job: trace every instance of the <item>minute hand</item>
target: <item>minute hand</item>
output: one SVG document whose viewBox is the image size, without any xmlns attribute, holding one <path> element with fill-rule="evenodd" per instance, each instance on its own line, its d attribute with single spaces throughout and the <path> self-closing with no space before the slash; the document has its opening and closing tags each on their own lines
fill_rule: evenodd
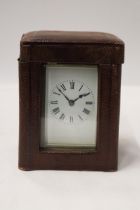
<svg viewBox="0 0 140 210">
<path fill-rule="evenodd" d="M 70 101 L 68 97 L 61 91 L 62 90 L 57 87 L 58 91 L 69 101 Z"/>
<path fill-rule="evenodd" d="M 86 93 L 79 95 L 79 97 L 74 100 L 74 102 L 81 98 L 86 96 L 90 94 L 90 92 L 88 93 Z"/>
</svg>

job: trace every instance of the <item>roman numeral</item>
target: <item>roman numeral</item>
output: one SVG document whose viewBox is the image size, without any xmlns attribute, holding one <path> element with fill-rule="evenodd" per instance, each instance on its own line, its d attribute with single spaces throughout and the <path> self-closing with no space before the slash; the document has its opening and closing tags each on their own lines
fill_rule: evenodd
<svg viewBox="0 0 140 210">
<path fill-rule="evenodd" d="M 88 105 L 92 105 L 94 103 L 91 101 L 86 101 L 87 106 Z"/>
<path fill-rule="evenodd" d="M 60 85 L 63 90 L 66 91 L 66 88 L 64 84 L 62 84 Z"/>
<path fill-rule="evenodd" d="M 60 112 L 60 110 L 58 106 L 57 108 L 55 108 L 53 109 L 53 113 L 56 114 Z"/>
<path fill-rule="evenodd" d="M 88 109 L 84 108 L 83 112 L 88 115 L 90 112 Z"/>
<path fill-rule="evenodd" d="M 58 101 L 52 101 L 49 103 L 54 104 L 58 104 Z"/>
<path fill-rule="evenodd" d="M 53 92 L 53 94 L 57 95 L 61 95 L 59 93 L 55 92 Z"/>
<path fill-rule="evenodd" d="M 73 121 L 73 116 L 70 116 L 70 123 L 74 122 Z"/>
<path fill-rule="evenodd" d="M 59 118 L 59 119 L 63 120 L 65 118 L 65 114 L 63 112 Z"/>
<path fill-rule="evenodd" d="M 79 90 L 80 92 L 83 87 L 83 85 L 82 85 Z"/>
<path fill-rule="evenodd" d="M 82 120 L 84 119 L 79 115 L 78 116 L 80 120 Z"/>
<path fill-rule="evenodd" d="M 73 89 L 74 89 L 75 83 L 76 82 L 70 81 L 70 88 Z"/>
</svg>

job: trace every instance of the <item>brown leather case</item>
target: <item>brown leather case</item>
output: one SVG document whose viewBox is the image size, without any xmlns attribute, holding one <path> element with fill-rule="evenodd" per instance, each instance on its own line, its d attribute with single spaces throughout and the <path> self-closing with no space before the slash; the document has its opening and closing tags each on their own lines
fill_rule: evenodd
<svg viewBox="0 0 140 210">
<path fill-rule="evenodd" d="M 117 169 L 118 157 L 118 142 L 119 120 L 120 98 L 121 70 L 121 65 L 124 61 L 124 42 L 115 36 L 110 34 L 97 32 L 83 32 L 49 31 L 38 31 L 36 32 L 31 32 L 23 35 L 20 44 L 19 73 L 19 96 L 20 114 L 19 137 L 19 168 L 25 170 L 48 169 L 71 170 L 92 170 L 113 171 Z M 49 63 L 68 64 L 98 65 L 99 73 L 99 83 L 98 106 L 98 119 L 97 142 L 97 150 L 93 152 L 87 150 L 85 151 L 81 149 L 77 150 L 61 151 L 41 151 L 39 145 L 41 134 L 41 93 L 43 73 L 43 66 Z"/>
</svg>

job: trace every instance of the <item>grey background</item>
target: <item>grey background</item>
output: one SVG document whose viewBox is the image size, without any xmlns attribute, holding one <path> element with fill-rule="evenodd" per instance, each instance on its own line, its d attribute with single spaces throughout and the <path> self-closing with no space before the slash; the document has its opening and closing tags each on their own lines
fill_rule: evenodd
<svg viewBox="0 0 140 210">
<path fill-rule="evenodd" d="M 122 85 L 140 85 L 140 74 L 139 53 L 140 43 L 139 45 L 140 29 L 139 25 L 140 19 L 140 0 L 68 0 L 15 0 L 11 1 L 5 0 L 0 0 L 0 48 L 0 83 L 18 83 L 18 73 L 17 75 L 18 66 L 17 59 L 19 55 L 19 42 L 22 34 L 29 31 L 36 30 L 73 30 L 96 31 L 100 31 L 114 33 L 124 40 L 126 45 L 125 64 L 123 67 Z"/>
<path fill-rule="evenodd" d="M 131 210 L 140 210 L 140 183 L 139 179 L 140 175 L 140 99 L 139 95 L 140 91 L 140 73 L 139 54 L 140 43 L 139 45 L 140 29 L 139 25 L 140 19 L 140 0 L 68 0 L 22 0 L 0 0 L 0 101 L 0 183 L 0 209 L 5 210 L 36 210 L 40 209 L 59 210 Z M 19 110 L 18 79 L 18 66 L 17 59 L 19 55 L 19 42 L 22 34 L 32 30 L 43 30 L 72 30 L 95 31 L 103 31 L 113 33 L 122 38 L 126 44 L 125 64 L 123 66 L 121 100 L 120 125 L 119 148 L 119 160 L 118 171 L 107 173 L 103 172 L 53 171 L 34 171 L 26 172 L 19 170 L 17 166 L 18 160 Z"/>
</svg>

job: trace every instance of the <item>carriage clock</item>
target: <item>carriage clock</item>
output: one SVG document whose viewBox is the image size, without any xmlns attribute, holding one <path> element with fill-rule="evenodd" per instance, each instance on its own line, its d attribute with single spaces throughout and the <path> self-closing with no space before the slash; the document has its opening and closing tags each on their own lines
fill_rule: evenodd
<svg viewBox="0 0 140 210">
<path fill-rule="evenodd" d="M 20 44 L 19 73 L 20 116 L 19 147 L 19 168 L 23 170 L 41 170 L 45 169 L 62 170 L 86 170 L 113 171 L 117 170 L 119 116 L 120 98 L 121 70 L 121 65 L 124 60 L 124 44 L 122 40 L 112 34 L 96 32 L 81 32 L 59 31 L 38 31 L 28 33 L 23 35 Z"/>
</svg>

